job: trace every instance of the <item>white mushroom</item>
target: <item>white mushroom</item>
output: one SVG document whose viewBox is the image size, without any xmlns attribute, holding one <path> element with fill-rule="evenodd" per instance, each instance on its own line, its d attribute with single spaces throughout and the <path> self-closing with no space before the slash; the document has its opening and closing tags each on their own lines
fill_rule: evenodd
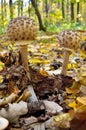
<svg viewBox="0 0 86 130">
<path fill-rule="evenodd" d="M 71 54 L 72 50 L 77 51 L 80 49 L 80 46 L 82 42 L 81 37 L 79 33 L 80 32 L 76 32 L 71 30 L 66 30 L 68 31 L 64 31 L 59 34 L 58 38 L 60 46 L 63 48 L 64 52 L 64 59 L 62 68 L 62 72 L 61 73 L 65 75 L 66 75 L 68 62 L 69 62 L 69 55 Z"/>
<path fill-rule="evenodd" d="M 2 117 L 0 117 L 0 130 L 3 130 L 7 128 L 9 124 L 8 120 Z"/>
<path fill-rule="evenodd" d="M 37 28 L 33 19 L 29 18 L 25 16 L 20 16 L 22 17 L 18 17 L 11 20 L 8 26 L 7 33 L 7 34 L 10 39 L 11 40 L 15 41 L 16 45 L 20 46 L 20 51 L 21 55 L 22 63 L 24 66 L 26 70 L 26 72 L 29 72 L 28 61 L 28 46 L 29 42 L 30 42 L 36 38 L 37 34 Z M 29 80 L 30 78 L 30 73 L 29 75 Z"/>
</svg>

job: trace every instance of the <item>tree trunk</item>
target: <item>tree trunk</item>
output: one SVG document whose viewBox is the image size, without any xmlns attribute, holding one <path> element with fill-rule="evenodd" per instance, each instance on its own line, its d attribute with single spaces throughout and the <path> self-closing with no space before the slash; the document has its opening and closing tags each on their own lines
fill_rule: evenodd
<svg viewBox="0 0 86 130">
<path fill-rule="evenodd" d="M 3 0 L 1 0 L 1 18 L 3 22 L 4 16 L 4 8 L 3 4 L 4 6 Z"/>
<path fill-rule="evenodd" d="M 46 31 L 46 29 L 43 25 L 40 12 L 39 12 L 36 2 L 36 0 L 31 0 L 32 6 L 34 7 L 35 11 L 36 14 L 38 19 L 39 25 L 39 29 L 45 31 Z"/>
<path fill-rule="evenodd" d="M 12 0 L 9 0 L 9 4 L 10 12 L 10 19 L 14 18 L 13 17 L 13 4 Z"/>
<path fill-rule="evenodd" d="M 62 1 L 62 14 L 63 20 L 65 18 L 65 14 L 64 7 L 64 1 Z"/>
<path fill-rule="evenodd" d="M 64 14 L 68 17 L 66 19 L 68 23 L 70 20 L 69 18 L 70 14 L 70 2 L 71 1 L 67 0 L 66 7 L 66 14 Z"/>
<path fill-rule="evenodd" d="M 18 0 L 18 16 L 20 16 L 21 8 L 21 0 Z"/>
<path fill-rule="evenodd" d="M 77 2 L 77 16 L 78 16 L 80 9 L 80 2 Z M 77 22 L 79 22 L 79 17 L 77 17 Z"/>
<path fill-rule="evenodd" d="M 7 11 L 6 4 L 6 0 L 4 0 L 4 8 L 5 18 L 7 15 Z"/>
<path fill-rule="evenodd" d="M 30 18 L 31 7 L 31 3 L 29 1 L 28 8 L 28 12 Z"/>
<path fill-rule="evenodd" d="M 48 17 L 48 0 L 45 0 L 45 5 L 46 17 Z"/>
<path fill-rule="evenodd" d="M 74 3 L 71 2 L 71 21 L 74 21 Z"/>
<path fill-rule="evenodd" d="M 23 14 L 23 0 L 21 0 L 21 17 Z"/>
</svg>

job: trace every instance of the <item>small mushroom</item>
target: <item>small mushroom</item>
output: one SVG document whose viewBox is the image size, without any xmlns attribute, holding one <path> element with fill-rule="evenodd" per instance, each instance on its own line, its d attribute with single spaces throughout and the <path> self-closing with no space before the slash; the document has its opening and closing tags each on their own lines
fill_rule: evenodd
<svg viewBox="0 0 86 130">
<path fill-rule="evenodd" d="M 2 117 L 0 117 L 0 130 L 3 130 L 7 128 L 9 124 L 8 120 Z"/>
<path fill-rule="evenodd" d="M 20 16 L 22 17 L 18 17 L 11 20 L 8 26 L 7 33 L 7 34 L 10 39 L 10 40 L 15 41 L 16 45 L 20 47 L 20 51 L 22 63 L 26 70 L 27 73 L 28 71 L 28 76 L 30 80 L 30 76 L 28 62 L 28 46 L 29 42 L 30 42 L 36 38 L 37 34 L 37 28 L 33 19 L 29 18 L 25 16 Z"/>
<path fill-rule="evenodd" d="M 64 52 L 64 59 L 62 68 L 62 72 L 60 72 L 64 75 L 66 75 L 68 62 L 69 62 L 69 57 L 72 51 L 76 51 L 75 52 L 79 50 L 80 48 L 80 46 L 82 42 L 81 37 L 79 33 L 79 32 L 74 31 L 70 30 L 66 30 L 68 31 L 64 31 L 59 34 L 58 39 L 60 46 L 63 48 Z"/>
</svg>

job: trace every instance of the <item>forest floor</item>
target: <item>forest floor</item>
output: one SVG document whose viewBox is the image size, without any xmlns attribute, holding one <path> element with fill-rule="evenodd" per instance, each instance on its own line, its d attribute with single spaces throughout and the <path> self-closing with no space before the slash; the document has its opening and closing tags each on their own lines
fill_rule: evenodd
<svg viewBox="0 0 86 130">
<path fill-rule="evenodd" d="M 61 72 L 63 61 L 63 52 L 62 48 L 59 47 L 58 42 L 57 35 L 59 34 L 40 34 L 39 38 L 28 45 L 28 59 L 30 71 L 31 81 L 29 81 L 24 68 L 21 64 L 21 60 L 19 50 L 20 49 L 14 45 L 16 44 L 10 41 L 9 40 L 6 35 L 4 35 L 0 36 L 0 116 L 4 117 L 4 118 L 8 119 L 9 123 L 9 125 L 6 130 L 71 130 L 77 130 L 75 129 L 81 130 L 85 130 L 86 126 L 86 90 L 86 56 L 85 51 L 80 50 L 80 52 L 78 53 L 73 52 L 70 56 L 67 72 L 67 75 L 62 75 Z M 31 95 L 28 88 L 31 86 L 33 86 L 34 91 L 37 97 L 37 101 L 31 101 L 30 99 Z M 78 126 L 81 124 L 81 127 Z"/>
</svg>

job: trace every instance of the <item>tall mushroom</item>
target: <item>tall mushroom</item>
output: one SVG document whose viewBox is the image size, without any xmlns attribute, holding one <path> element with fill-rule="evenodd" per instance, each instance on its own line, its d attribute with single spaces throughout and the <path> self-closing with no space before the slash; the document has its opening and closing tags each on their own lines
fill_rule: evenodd
<svg viewBox="0 0 86 130">
<path fill-rule="evenodd" d="M 68 62 L 69 62 L 69 57 L 72 51 L 72 50 L 77 51 L 80 49 L 81 41 L 82 43 L 81 37 L 79 33 L 79 32 L 74 31 L 70 30 L 66 30 L 66 31 L 61 32 L 58 37 L 58 40 L 61 47 L 63 48 L 64 52 L 64 59 L 62 68 L 62 72 L 60 72 L 64 75 L 66 75 Z"/>
<path fill-rule="evenodd" d="M 7 33 L 7 34 L 10 39 L 11 40 L 15 41 L 16 45 L 20 47 L 20 52 L 23 66 L 25 67 L 27 73 L 28 72 L 29 72 L 29 68 L 28 63 L 28 46 L 29 42 L 30 42 L 36 38 L 37 34 L 37 28 L 33 19 L 29 18 L 25 16 L 20 16 L 22 17 L 18 17 L 11 20 L 8 26 Z M 30 78 L 30 73 L 29 73 L 28 74 L 29 80 Z"/>
</svg>

